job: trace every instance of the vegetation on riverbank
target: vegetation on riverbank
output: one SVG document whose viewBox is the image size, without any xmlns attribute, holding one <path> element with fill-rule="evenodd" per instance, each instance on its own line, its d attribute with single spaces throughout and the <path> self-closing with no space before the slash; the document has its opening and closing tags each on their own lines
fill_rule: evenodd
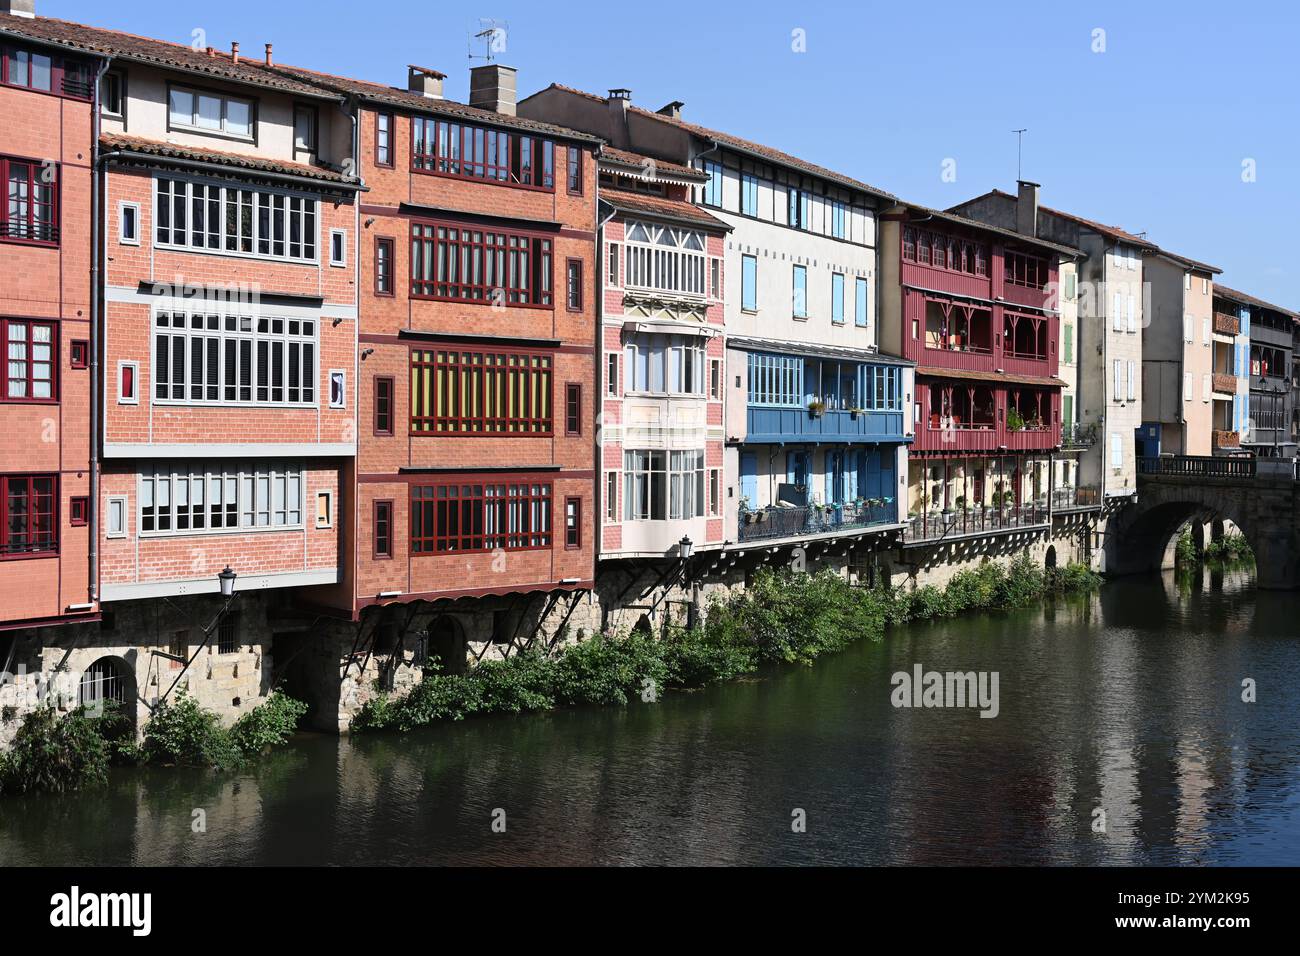
<svg viewBox="0 0 1300 956">
<path fill-rule="evenodd" d="M 553 657 L 528 652 L 502 660 L 484 661 L 466 674 L 447 674 L 432 660 L 421 683 L 400 699 L 381 694 L 368 703 L 352 722 L 353 729 L 410 729 L 434 722 L 485 713 L 537 711 L 578 704 L 624 704 L 634 695 L 650 701 L 666 688 L 698 687 L 727 680 L 776 662 L 809 664 L 823 653 L 839 650 L 860 638 L 880 639 L 886 627 L 968 613 L 1025 607 L 1049 595 L 1094 590 L 1102 579 L 1081 564 L 1043 571 L 1023 554 L 1007 568 L 992 562 L 955 574 L 945 588 L 929 585 L 911 590 L 886 591 L 854 587 L 833 571 L 810 574 L 760 569 L 747 589 L 711 599 L 702 623 L 691 630 L 670 626 L 660 640 L 644 634 L 600 635 L 568 646 Z"/>
<path fill-rule="evenodd" d="M 183 691 L 155 709 L 144 729 L 143 742 L 137 745 L 128 721 L 114 702 L 104 701 L 102 713 L 93 713 L 83 704 L 61 717 L 50 702 L 24 716 L 11 749 L 0 755 L 0 793 L 21 793 L 36 790 L 63 791 L 106 782 L 110 765 L 156 763 L 230 770 L 240 767 L 251 757 L 288 740 L 308 705 L 276 691 L 228 728 L 222 727 L 216 714 L 202 708 Z"/>
<path fill-rule="evenodd" d="M 1175 547 L 1175 566 L 1182 570 L 1189 570 L 1206 563 L 1219 563 L 1227 565 L 1248 564 L 1254 562 L 1254 553 L 1244 535 L 1234 532 L 1225 533 L 1219 539 L 1211 541 L 1198 553 L 1190 527 L 1181 533 Z"/>
</svg>

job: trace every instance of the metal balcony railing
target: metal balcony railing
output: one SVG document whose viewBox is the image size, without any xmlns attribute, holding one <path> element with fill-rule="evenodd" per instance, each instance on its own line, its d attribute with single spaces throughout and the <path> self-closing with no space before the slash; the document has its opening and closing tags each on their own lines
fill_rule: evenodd
<svg viewBox="0 0 1300 956">
<path fill-rule="evenodd" d="M 896 514 L 893 498 L 882 502 L 820 506 L 775 506 L 754 510 L 747 509 L 740 512 L 736 541 L 743 542 L 830 534 L 894 523 Z"/>
<path fill-rule="evenodd" d="M 1034 526 L 1043 526 L 1049 523 L 1049 512 L 1045 501 L 1031 504 L 1013 505 L 1004 508 L 978 507 L 958 511 L 925 513 L 909 517 L 904 528 L 904 539 L 908 542 L 923 542 L 970 534 L 1001 532 Z"/>
<path fill-rule="evenodd" d="M 1062 449 L 1080 449 L 1090 447 L 1096 443 L 1098 435 L 1098 423 L 1073 423 L 1062 427 L 1061 444 Z"/>
</svg>

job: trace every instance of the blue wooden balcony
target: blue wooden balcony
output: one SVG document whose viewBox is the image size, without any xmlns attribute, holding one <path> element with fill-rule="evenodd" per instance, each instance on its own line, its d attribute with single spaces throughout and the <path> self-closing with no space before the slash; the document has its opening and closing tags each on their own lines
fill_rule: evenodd
<svg viewBox="0 0 1300 956">
<path fill-rule="evenodd" d="M 825 410 L 820 416 L 815 416 L 805 407 L 748 406 L 746 441 L 750 443 L 786 443 L 903 442 L 903 411 L 862 410 L 857 412 Z"/>
</svg>

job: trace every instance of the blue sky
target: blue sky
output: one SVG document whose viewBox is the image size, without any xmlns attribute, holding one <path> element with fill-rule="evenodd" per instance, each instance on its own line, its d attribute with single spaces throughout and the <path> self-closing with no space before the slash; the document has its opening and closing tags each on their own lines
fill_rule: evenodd
<svg viewBox="0 0 1300 956">
<path fill-rule="evenodd" d="M 37 0 L 38 13 L 183 42 L 201 28 L 209 45 L 228 50 L 231 39 L 255 57 L 269 40 L 281 61 L 402 86 L 407 62 L 431 66 L 448 73 L 447 95 L 467 98 L 469 38 L 486 16 L 507 24 L 505 62 L 518 68 L 521 96 L 555 81 L 598 92 L 628 86 L 636 104 L 654 109 L 675 98 L 686 102 L 684 117 L 786 150 L 917 202 L 943 207 L 997 187 L 1013 191 L 1016 177 L 1016 128 L 1025 127 L 1024 175 L 1043 184 L 1043 203 L 1139 232 L 1173 251 L 1219 265 L 1226 284 L 1299 310 L 1289 224 L 1300 207 L 1300 160 L 1295 43 L 1300 12 L 1284 2 L 1007 2 L 711 3 L 505 2 L 474 5 L 387 0 L 365 3 L 292 0 L 134 0 L 124 5 L 96 0 Z M 944 160 L 955 160 L 956 181 L 942 181 Z M 1243 161 L 1254 161 L 1255 182 L 1243 182 Z M 795 30 L 805 31 L 806 51 L 792 50 Z M 1094 52 L 1096 30 L 1104 30 L 1104 52 Z"/>
</svg>

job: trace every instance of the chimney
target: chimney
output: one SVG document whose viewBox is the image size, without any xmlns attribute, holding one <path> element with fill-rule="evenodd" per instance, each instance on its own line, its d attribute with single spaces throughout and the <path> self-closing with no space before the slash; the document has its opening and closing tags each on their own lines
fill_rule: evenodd
<svg viewBox="0 0 1300 956">
<path fill-rule="evenodd" d="M 238 64 L 239 60 L 239 51 L 240 45 L 238 41 L 233 41 L 231 47 L 231 51 L 232 63 Z"/>
<path fill-rule="evenodd" d="M 0 0 L 0 12 L 17 17 L 31 18 L 35 18 L 35 0 Z"/>
<path fill-rule="evenodd" d="M 270 43 L 265 43 L 265 65 L 269 67 L 273 65 L 273 45 Z"/>
<path fill-rule="evenodd" d="M 672 119 L 677 120 L 681 118 L 682 110 L 685 104 L 681 101 L 672 101 L 657 111 L 658 114 L 666 116 Z"/>
<path fill-rule="evenodd" d="M 1038 195 L 1040 184 L 1028 181 L 1021 180 L 1017 182 L 1018 192 L 1016 211 L 1016 231 L 1027 236 L 1037 237 L 1038 213 L 1039 204 Z"/>
<path fill-rule="evenodd" d="M 471 68 L 469 105 L 475 107 L 509 115 L 516 115 L 516 101 L 517 97 L 516 68 L 491 63 L 486 65 Z"/>
<path fill-rule="evenodd" d="M 415 65 L 408 65 L 408 90 L 432 99 L 443 99 L 443 82 L 446 75 L 436 70 Z"/>
<path fill-rule="evenodd" d="M 609 128 L 611 144 L 617 147 L 627 147 L 630 142 L 627 120 L 628 110 L 631 104 L 632 91 L 625 88 L 609 89 L 607 102 L 608 106 L 610 123 Z"/>
</svg>

